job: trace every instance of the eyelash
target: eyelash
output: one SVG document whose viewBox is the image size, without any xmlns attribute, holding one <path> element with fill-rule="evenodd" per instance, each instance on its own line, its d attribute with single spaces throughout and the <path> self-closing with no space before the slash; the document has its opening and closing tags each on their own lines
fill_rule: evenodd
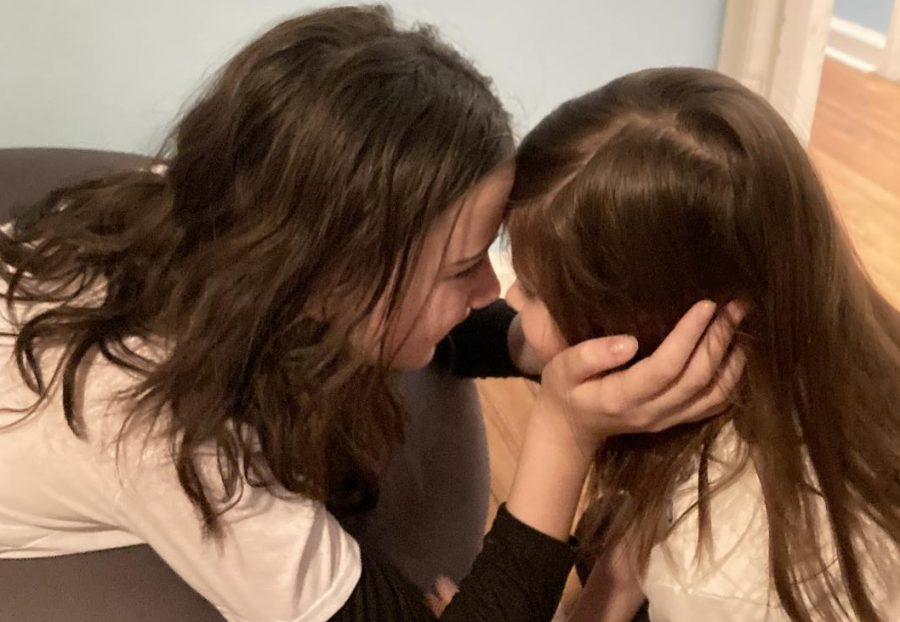
<svg viewBox="0 0 900 622">
<path fill-rule="evenodd" d="M 519 288 L 522 294 L 525 298 L 530 300 L 536 298 L 536 294 L 521 281 L 519 281 Z"/>
<path fill-rule="evenodd" d="M 465 278 L 475 273 L 480 267 L 485 259 L 482 259 L 468 268 L 454 275 L 454 278 Z"/>
</svg>

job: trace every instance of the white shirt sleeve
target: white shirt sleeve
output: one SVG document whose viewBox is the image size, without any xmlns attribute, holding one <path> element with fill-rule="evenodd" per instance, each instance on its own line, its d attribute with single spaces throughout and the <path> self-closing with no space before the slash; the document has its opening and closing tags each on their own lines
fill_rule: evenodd
<svg viewBox="0 0 900 622">
<path fill-rule="evenodd" d="M 220 518 L 223 537 L 205 536 L 199 515 L 179 484 L 174 467 L 169 459 L 144 455 L 134 460 L 123 454 L 118 463 L 119 488 L 114 510 L 125 527 L 150 545 L 186 582 L 214 605 L 229 620 L 244 622 L 319 622 L 329 619 L 346 602 L 359 579 L 361 568 L 358 546 L 321 504 L 300 498 L 281 498 L 262 488 L 254 488 L 245 483 L 240 497 Z M 215 467 L 214 459 L 207 466 Z"/>
<path fill-rule="evenodd" d="M 223 538 L 206 537 L 201 519 L 180 485 L 168 449 L 168 438 L 148 439 L 137 430 L 116 444 L 123 420 L 134 404 L 116 398 L 135 381 L 128 373 L 97 356 L 91 365 L 83 394 L 83 416 L 88 442 L 75 436 L 66 424 L 58 391 L 26 422 L 0 434 L 0 476 L 0 502 L 0 558 L 35 557 L 116 547 L 146 542 L 194 589 L 214 605 L 228 620 L 244 622 L 323 622 L 333 616 L 349 598 L 362 573 L 358 545 L 321 504 L 299 497 L 278 496 L 246 484 L 233 506 L 220 516 Z M 23 384 L 14 364 L 0 366 L 0 397 L 5 408 L 28 407 L 35 397 Z M 218 482 L 214 452 L 210 449 L 201 466 L 211 486 Z M 0 354 L 11 360 L 11 340 L 0 340 Z"/>
</svg>

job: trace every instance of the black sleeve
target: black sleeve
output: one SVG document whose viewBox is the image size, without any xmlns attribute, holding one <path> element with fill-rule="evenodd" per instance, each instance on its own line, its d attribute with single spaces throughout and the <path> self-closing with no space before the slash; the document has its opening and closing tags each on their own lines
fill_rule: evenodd
<svg viewBox="0 0 900 622">
<path fill-rule="evenodd" d="M 450 334 L 438 345 L 435 355 L 435 362 L 460 377 L 498 377 L 523 376 L 522 372 L 514 364 L 510 356 L 507 338 L 508 330 L 516 312 L 501 299 L 486 307 L 473 311 L 468 318 L 452 330 Z"/>
<path fill-rule="evenodd" d="M 575 557 L 573 544 L 560 542 L 520 522 L 502 506 L 492 528 L 485 537 L 483 550 L 475 561 L 472 570 L 459 586 L 460 590 L 441 617 L 441 622 L 549 622 L 554 614 Z M 394 569 L 364 554 L 361 578 L 349 599 L 337 614 L 331 618 L 331 622 L 365 622 L 395 620 L 415 622 L 436 620 L 425 604 L 424 596 Z"/>
</svg>

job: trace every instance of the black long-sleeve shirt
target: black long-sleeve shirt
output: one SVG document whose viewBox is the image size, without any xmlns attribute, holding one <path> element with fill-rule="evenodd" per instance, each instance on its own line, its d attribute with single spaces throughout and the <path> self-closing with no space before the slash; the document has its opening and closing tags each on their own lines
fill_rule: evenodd
<svg viewBox="0 0 900 622">
<path fill-rule="evenodd" d="M 469 378 L 522 376 L 522 372 L 516 367 L 510 356 L 507 338 L 509 327 L 516 314 L 502 299 L 484 308 L 473 311 L 467 319 L 456 327 L 437 347 L 434 360 L 440 366 L 447 368 L 455 375 Z"/>
<path fill-rule="evenodd" d="M 543 622 L 552 618 L 575 557 L 575 550 L 571 543 L 560 542 L 520 522 L 501 506 L 494 524 L 484 539 L 484 545 L 469 574 L 460 585 L 460 590 L 440 619 L 447 622 Z M 461 376 L 476 377 L 521 375 L 509 357 L 506 332 L 516 312 L 500 301 L 474 312 L 441 343 L 436 353 L 436 362 Z M 331 620 L 337 622 L 388 621 L 423 621 L 436 619 L 425 604 L 423 594 L 388 564 L 364 554 L 361 578 L 349 600 Z"/>
<path fill-rule="evenodd" d="M 575 552 L 572 545 L 551 538 L 518 521 L 502 505 L 492 528 L 485 537 L 483 550 L 475 560 L 472 570 L 459 586 L 460 590 L 440 618 L 446 622 L 546 622 L 552 618 L 574 561 Z M 331 620 L 335 622 L 408 621 L 415 622 L 435 620 L 421 592 L 389 565 L 364 553 L 362 575 L 351 597 Z"/>
</svg>

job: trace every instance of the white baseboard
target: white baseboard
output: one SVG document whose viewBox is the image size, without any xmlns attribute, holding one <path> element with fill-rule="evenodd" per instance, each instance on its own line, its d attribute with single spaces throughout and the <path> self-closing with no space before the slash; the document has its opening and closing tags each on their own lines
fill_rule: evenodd
<svg viewBox="0 0 900 622">
<path fill-rule="evenodd" d="M 825 48 L 825 55 L 830 58 L 864 73 L 872 73 L 877 70 L 877 66 L 863 61 L 854 56 L 852 56 L 830 46 Z"/>
<path fill-rule="evenodd" d="M 875 71 L 883 62 L 887 38 L 885 34 L 837 17 L 831 17 L 828 41 L 826 52 L 828 56 L 862 71 L 869 72 Z"/>
</svg>

